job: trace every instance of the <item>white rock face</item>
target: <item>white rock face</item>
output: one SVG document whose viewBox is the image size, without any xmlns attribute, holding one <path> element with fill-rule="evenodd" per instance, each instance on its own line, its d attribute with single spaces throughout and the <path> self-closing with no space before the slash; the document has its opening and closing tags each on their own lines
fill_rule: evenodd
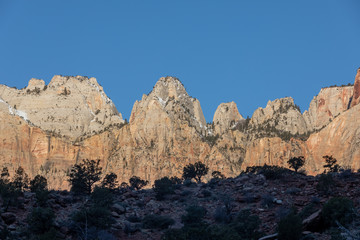
<svg viewBox="0 0 360 240">
<path fill-rule="evenodd" d="M 254 112 L 252 117 L 250 121 L 250 125 L 257 127 L 270 128 L 274 128 L 280 131 L 284 131 L 293 134 L 303 134 L 308 131 L 306 123 L 301 113 L 297 108 L 294 103 L 293 99 L 290 96 L 285 98 L 277 99 L 273 101 L 269 101 L 265 109 L 259 108 Z"/>
<path fill-rule="evenodd" d="M 337 116 L 341 113 L 347 110 L 349 106 L 350 99 L 353 93 L 353 86 L 346 86 L 344 87 L 336 87 L 322 88 L 317 96 L 315 96 L 312 100 L 308 111 L 305 111 L 303 115 L 309 129 L 317 130 L 325 126 Z"/>
<path fill-rule="evenodd" d="M 36 91 L 37 88 L 39 90 L 37 91 L 43 90 L 45 86 L 45 81 L 43 80 L 32 78 L 29 82 L 27 88 L 26 86 L 26 90 L 32 91 Z"/>
<path fill-rule="evenodd" d="M 90 78 L 78 76 L 74 77 L 54 76 L 47 87 L 43 80 L 31 79 L 26 89 L 19 90 L 2 85 L 0 85 L 0 98 L 9 105 L 9 113 L 21 117 L 44 130 L 68 137 L 72 140 L 82 136 L 95 134 L 110 125 L 122 124 L 124 122 L 120 113 L 119 114 L 111 100 L 107 97 L 102 88 L 97 82 L 95 78 Z"/>
<path fill-rule="evenodd" d="M 230 102 L 228 103 L 221 103 L 218 107 L 214 115 L 213 121 L 214 125 L 214 133 L 217 134 L 221 135 L 227 130 L 232 128 L 236 126 L 237 122 L 243 119 L 244 119 L 240 114 L 238 110 L 237 106 L 235 102 Z"/>
</svg>

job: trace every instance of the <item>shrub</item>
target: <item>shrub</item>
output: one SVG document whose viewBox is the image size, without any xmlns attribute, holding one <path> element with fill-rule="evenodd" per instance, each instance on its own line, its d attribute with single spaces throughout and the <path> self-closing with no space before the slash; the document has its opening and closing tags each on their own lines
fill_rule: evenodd
<svg viewBox="0 0 360 240">
<path fill-rule="evenodd" d="M 305 158 L 302 156 L 298 156 L 300 157 L 294 157 L 290 159 L 289 159 L 287 163 L 289 164 L 289 166 L 295 170 L 296 173 L 300 167 L 301 168 L 305 163 Z"/>
<path fill-rule="evenodd" d="M 28 222 L 28 227 L 30 232 L 36 235 L 41 235 L 46 233 L 49 232 L 54 225 L 54 221 L 55 217 L 54 213 L 50 208 L 46 208 L 38 207 L 39 208 L 34 208 L 30 214 L 29 215 L 27 220 Z"/>
<path fill-rule="evenodd" d="M 241 240 L 242 239 L 257 239 L 260 237 L 260 233 L 258 231 L 260 225 L 260 221 L 259 217 L 255 215 L 251 215 L 251 214 L 250 210 L 242 210 L 238 215 L 235 220 L 232 224 L 230 224 L 233 229 L 239 234 Z"/>
<path fill-rule="evenodd" d="M 338 222 L 342 225 L 345 226 L 352 222 L 354 218 L 354 210 L 353 203 L 350 199 L 342 197 L 336 197 L 329 200 L 329 201 L 324 204 L 321 215 L 325 225 L 325 227 L 337 226 L 336 222 Z"/>
<path fill-rule="evenodd" d="M 199 183 L 201 182 L 201 178 L 207 174 L 209 169 L 206 165 L 199 161 L 194 164 L 190 164 L 184 167 L 183 172 L 183 178 L 186 179 L 194 179 Z"/>
<path fill-rule="evenodd" d="M 145 216 L 142 222 L 143 222 L 144 228 L 149 229 L 162 229 L 160 230 L 167 229 L 171 224 L 172 226 L 175 222 L 174 220 L 170 218 L 165 216 L 155 215 L 149 215 Z"/>
<path fill-rule="evenodd" d="M 258 231 L 260 224 L 260 219 L 256 216 L 251 214 L 249 210 L 242 210 L 235 219 L 231 222 L 225 225 L 216 226 L 212 226 L 210 230 L 211 234 L 211 239 L 224 240 L 233 239 L 252 240 L 256 240 L 260 238 L 262 234 Z"/>
<path fill-rule="evenodd" d="M 324 173 L 329 172 L 339 172 L 340 168 L 341 167 L 337 164 L 337 160 L 331 156 L 325 155 L 327 156 L 323 156 L 324 160 L 325 160 L 326 164 L 322 166 L 325 168 Z"/>
<path fill-rule="evenodd" d="M 38 192 L 47 190 L 47 179 L 44 177 L 40 175 L 36 175 L 33 180 L 30 181 L 30 191 L 35 193 Z"/>
<path fill-rule="evenodd" d="M 300 217 L 295 214 L 295 211 L 291 211 L 286 217 L 282 218 L 278 224 L 278 239 L 281 240 L 289 240 L 287 239 L 297 240 L 301 238 L 302 230 L 302 222 Z"/>
<path fill-rule="evenodd" d="M 212 174 L 212 178 L 217 179 L 223 179 L 226 177 L 219 171 L 213 171 Z"/>
<path fill-rule="evenodd" d="M 3 229 L 0 229 L 0 239 L 6 239 L 4 240 L 11 239 L 15 239 L 12 235 L 10 231 L 6 225 L 1 228 Z"/>
<path fill-rule="evenodd" d="M 231 221 L 231 217 L 226 210 L 225 207 L 217 207 L 214 214 L 214 218 L 216 222 L 221 223 L 229 223 Z"/>
<path fill-rule="evenodd" d="M 127 220 L 132 223 L 136 223 L 141 222 L 141 220 L 138 216 L 134 215 L 131 215 L 127 217 Z"/>
<path fill-rule="evenodd" d="M 291 187 L 286 190 L 286 194 L 295 195 L 296 195 L 301 192 L 301 189 L 295 187 Z"/>
<path fill-rule="evenodd" d="M 175 193 L 174 192 L 174 186 L 173 182 L 167 177 L 165 177 L 158 180 L 155 180 L 154 184 L 153 189 L 156 194 L 156 199 L 159 200 L 163 200 L 165 196 L 166 195 Z"/>
<path fill-rule="evenodd" d="M 210 197 L 211 197 L 212 193 L 208 190 L 204 189 L 206 190 L 204 190 L 201 192 L 205 198 Z"/>
<path fill-rule="evenodd" d="M 100 160 L 95 161 L 86 159 L 82 163 L 74 165 L 71 170 L 68 181 L 70 182 L 71 186 L 71 191 L 72 191 L 77 194 L 86 194 L 90 195 L 94 184 L 100 180 L 100 176 L 103 169 L 99 166 Z"/>
<path fill-rule="evenodd" d="M 2 199 L 3 203 L 3 208 L 4 206 L 5 210 L 10 206 L 17 206 L 19 203 L 18 198 L 21 194 L 21 191 L 17 189 L 14 188 L 13 184 L 9 183 L 7 184 L 0 184 L 0 195 Z"/>
<path fill-rule="evenodd" d="M 332 189 L 335 185 L 335 182 L 332 175 L 328 173 L 329 174 L 324 173 L 320 175 L 316 189 L 320 192 L 325 195 L 327 195 L 331 194 L 332 190 Z"/>
<path fill-rule="evenodd" d="M 173 184 L 182 184 L 182 179 L 179 178 L 175 176 L 173 177 L 171 177 L 170 180 L 171 180 Z"/>
<path fill-rule="evenodd" d="M 136 176 L 134 176 L 129 179 L 130 187 L 135 188 L 133 189 L 139 190 L 148 184 L 148 181 L 143 180 Z"/>
<path fill-rule="evenodd" d="M 164 240 L 204 240 L 213 239 L 211 234 L 208 228 L 208 225 L 203 221 L 206 211 L 203 207 L 199 206 L 191 206 L 186 209 L 187 213 L 186 215 L 182 216 L 182 222 L 184 223 L 184 227 L 181 229 L 172 229 L 167 231 L 164 236 Z"/>
<path fill-rule="evenodd" d="M 219 134 L 215 135 L 209 135 L 204 137 L 204 139 L 211 147 L 214 146 L 216 142 L 219 138 Z"/>
<path fill-rule="evenodd" d="M 91 194 L 91 200 L 94 206 L 108 208 L 113 204 L 114 197 L 113 194 L 110 189 L 96 186 Z"/>
<path fill-rule="evenodd" d="M 262 197 L 261 205 L 267 208 L 271 208 L 274 204 L 274 197 L 268 194 L 264 195 Z"/>
<path fill-rule="evenodd" d="M 107 188 L 111 190 L 114 190 L 118 185 L 117 179 L 117 175 L 114 173 L 109 173 L 111 174 L 107 174 L 102 181 L 101 185 L 103 188 Z"/>
<path fill-rule="evenodd" d="M 111 213 L 107 208 L 99 206 L 92 206 L 88 207 L 84 207 L 82 208 L 74 214 L 72 218 L 73 222 L 73 227 L 76 232 L 80 235 L 83 233 L 88 231 L 88 229 L 94 228 L 96 231 L 109 229 L 114 222 L 115 222 L 113 218 L 112 217 Z"/>
<path fill-rule="evenodd" d="M 0 184 L 8 184 L 10 182 L 9 178 L 10 176 L 8 170 L 7 166 L 6 168 L 5 166 L 2 170 L 0 177 Z"/>
<path fill-rule="evenodd" d="M 28 188 L 29 184 L 29 178 L 27 174 L 26 174 L 24 170 L 20 165 L 15 172 L 15 174 L 12 183 L 15 189 L 21 191 L 22 191 Z"/>
<path fill-rule="evenodd" d="M 257 166 L 247 167 L 245 172 L 247 173 L 262 174 L 268 179 L 279 179 L 285 176 L 283 175 L 288 172 L 288 169 L 282 167 L 276 166 L 266 165 L 266 164 L 262 166 Z"/>
<path fill-rule="evenodd" d="M 200 206 L 191 206 L 186 209 L 187 213 L 186 215 L 182 216 L 182 222 L 186 225 L 198 224 L 198 223 L 202 222 L 204 217 L 206 213 L 206 209 Z"/>
<path fill-rule="evenodd" d="M 307 205 L 301 210 L 302 211 L 298 214 L 299 216 L 302 220 L 303 220 L 310 216 L 310 215 L 314 213 L 318 210 L 319 210 L 319 209 L 315 203 L 311 203 Z"/>
<path fill-rule="evenodd" d="M 213 238 L 213 236 L 207 224 L 201 223 L 196 226 L 186 226 L 181 229 L 171 229 L 167 230 L 163 238 L 163 240 L 205 240 L 216 239 L 218 238 Z"/>
</svg>

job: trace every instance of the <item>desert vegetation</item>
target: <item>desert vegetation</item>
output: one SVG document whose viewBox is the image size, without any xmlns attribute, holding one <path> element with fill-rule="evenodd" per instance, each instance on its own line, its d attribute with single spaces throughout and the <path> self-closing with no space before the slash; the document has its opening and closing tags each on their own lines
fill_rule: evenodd
<svg viewBox="0 0 360 240">
<path fill-rule="evenodd" d="M 2 169 L 0 181 L 1 210 L 0 229 L 0 239 L 146 239 L 149 235 L 156 239 L 259 239 L 265 236 L 271 236 L 278 239 L 319 239 L 327 236 L 333 239 L 349 239 L 359 237 L 359 228 L 360 218 L 358 213 L 360 196 L 358 188 L 352 187 L 360 185 L 360 174 L 337 165 L 336 159 L 330 156 L 324 156 L 324 173 L 315 177 L 306 175 L 299 171 L 306 162 L 305 158 L 301 156 L 288 159 L 288 165 L 295 171 L 282 167 L 266 165 L 249 167 L 234 178 L 227 178 L 219 171 L 211 171 L 202 161 L 184 166 L 182 178 L 171 176 L 159 178 L 152 185 L 147 181 L 137 176 L 131 177 L 128 183 L 118 183 L 116 173 L 104 174 L 98 160 L 84 160 L 71 168 L 68 177 L 70 191 L 56 191 L 48 189 L 47 180 L 44 176 L 38 175 L 31 180 L 20 166 L 11 177 L 6 166 Z M 213 177 L 206 183 L 202 182 L 205 175 Z"/>
</svg>

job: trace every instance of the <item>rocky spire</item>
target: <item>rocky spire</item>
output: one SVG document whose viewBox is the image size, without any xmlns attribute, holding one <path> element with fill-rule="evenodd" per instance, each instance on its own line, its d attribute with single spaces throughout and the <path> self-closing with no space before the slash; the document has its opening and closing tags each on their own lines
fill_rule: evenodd
<svg viewBox="0 0 360 240">
<path fill-rule="evenodd" d="M 148 95 L 143 95 L 142 101 L 136 101 L 133 108 L 130 119 L 130 123 L 136 122 L 138 118 L 142 118 L 151 115 L 156 119 L 155 112 L 159 111 L 175 119 L 176 118 L 185 119 L 200 132 L 204 131 L 206 127 L 206 122 L 199 101 L 195 98 L 190 97 L 186 91 L 182 83 L 176 77 L 163 77 L 158 80 L 153 89 Z"/>
<path fill-rule="evenodd" d="M 254 127 L 269 128 L 274 128 L 280 131 L 287 132 L 294 134 L 303 134 L 307 132 L 307 128 L 306 123 L 301 113 L 299 108 L 295 105 L 293 99 L 290 97 L 284 97 L 286 98 L 277 99 L 273 101 L 268 101 L 266 108 L 259 108 L 254 112 L 252 117 L 250 121 L 250 125 Z"/>
<path fill-rule="evenodd" d="M 214 133 L 217 134 L 221 135 L 227 130 L 236 125 L 237 122 L 243 119 L 238 110 L 237 106 L 235 102 L 231 102 L 227 103 L 221 103 L 218 107 L 214 115 L 213 121 L 214 125 Z"/>
<path fill-rule="evenodd" d="M 351 107 L 353 107 L 358 104 L 360 103 L 360 68 L 358 68 L 357 73 L 355 79 L 354 87 L 354 91 L 351 102 Z"/>
</svg>

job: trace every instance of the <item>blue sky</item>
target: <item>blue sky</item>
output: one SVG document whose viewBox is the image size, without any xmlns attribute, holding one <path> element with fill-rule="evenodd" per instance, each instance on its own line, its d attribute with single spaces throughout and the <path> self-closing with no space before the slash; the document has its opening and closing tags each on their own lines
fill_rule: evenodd
<svg viewBox="0 0 360 240">
<path fill-rule="evenodd" d="M 95 76 L 124 118 L 129 118 L 134 102 L 150 91 L 158 79 L 163 76 L 176 76 L 182 81 L 190 95 L 199 99 L 206 119 L 209 123 L 218 105 L 223 102 L 235 101 L 241 114 L 245 117 L 252 114 L 256 108 L 266 106 L 267 101 L 291 95 L 302 110 L 307 109 L 311 100 L 319 91 L 321 87 L 353 83 L 356 71 L 360 64 L 360 0 L 325 0 L 273 1 L 265 0 L 239 1 L 187 0 L 119 1 L 74 1 L 0 0 L 0 83 L 21 88 L 27 85 L 28 80 L 33 77 L 43 79 L 48 84 L 54 74 Z"/>
</svg>

